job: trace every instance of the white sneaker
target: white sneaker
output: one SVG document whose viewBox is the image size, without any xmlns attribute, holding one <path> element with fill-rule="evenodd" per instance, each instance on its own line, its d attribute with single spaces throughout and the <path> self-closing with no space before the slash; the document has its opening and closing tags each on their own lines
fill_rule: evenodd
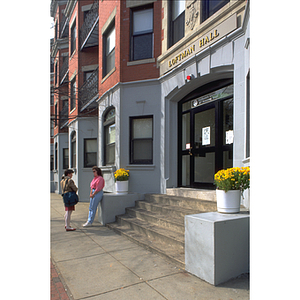
<svg viewBox="0 0 300 300">
<path fill-rule="evenodd" d="M 92 223 L 90 223 L 87 221 L 86 223 L 81 226 L 85 227 L 89 227 L 92 226 Z"/>
</svg>

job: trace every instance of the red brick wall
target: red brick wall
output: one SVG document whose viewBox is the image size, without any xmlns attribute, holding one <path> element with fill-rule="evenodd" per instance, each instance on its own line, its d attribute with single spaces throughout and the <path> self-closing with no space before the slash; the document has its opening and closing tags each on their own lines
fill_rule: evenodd
<svg viewBox="0 0 300 300">
<path fill-rule="evenodd" d="M 130 8 L 126 8 L 126 1 L 119 1 L 105 0 L 99 3 L 99 82 L 100 95 L 104 93 L 117 83 L 120 82 L 126 82 L 158 78 L 159 76 L 159 70 L 157 67 L 156 62 L 146 64 L 127 66 L 127 64 L 130 60 Z M 103 53 L 103 40 L 101 30 L 107 20 L 115 7 L 117 7 L 117 11 L 115 19 L 116 40 L 115 55 L 115 72 L 109 76 L 101 85 L 103 68 L 102 69 Z M 157 1 L 153 3 L 154 15 L 154 57 L 157 58 L 161 53 L 161 1 Z"/>
</svg>

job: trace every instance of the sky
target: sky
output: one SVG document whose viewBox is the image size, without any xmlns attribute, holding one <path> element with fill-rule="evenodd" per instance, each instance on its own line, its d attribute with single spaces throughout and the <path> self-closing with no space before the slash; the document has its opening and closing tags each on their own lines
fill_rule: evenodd
<svg viewBox="0 0 300 300">
<path fill-rule="evenodd" d="M 50 39 L 54 37 L 54 29 L 53 28 L 54 24 L 53 19 L 50 15 L 49 20 L 49 26 L 50 30 L 49 33 Z"/>
</svg>

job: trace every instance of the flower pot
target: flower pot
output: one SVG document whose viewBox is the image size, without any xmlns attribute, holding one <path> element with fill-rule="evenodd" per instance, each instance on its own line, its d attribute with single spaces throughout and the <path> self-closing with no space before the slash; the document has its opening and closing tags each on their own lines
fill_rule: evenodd
<svg viewBox="0 0 300 300">
<path fill-rule="evenodd" d="M 226 192 L 223 190 L 216 190 L 217 204 L 217 208 L 218 212 L 223 213 L 239 213 L 240 211 L 241 191 L 239 190 L 230 190 Z"/>
<path fill-rule="evenodd" d="M 128 194 L 128 180 L 126 181 L 116 181 L 115 184 L 116 193 L 119 194 Z"/>
</svg>

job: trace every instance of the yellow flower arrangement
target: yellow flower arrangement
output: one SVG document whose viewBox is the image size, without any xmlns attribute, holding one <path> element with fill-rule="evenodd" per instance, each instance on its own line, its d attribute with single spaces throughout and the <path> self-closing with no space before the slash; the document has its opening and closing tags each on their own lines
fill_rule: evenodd
<svg viewBox="0 0 300 300">
<path fill-rule="evenodd" d="M 122 168 L 118 169 L 118 170 L 114 172 L 114 175 L 115 181 L 127 181 L 129 177 L 129 170 L 125 170 L 124 168 Z"/>
<path fill-rule="evenodd" d="M 224 170 L 224 169 L 217 172 L 214 177 L 214 183 L 217 187 L 218 189 L 223 190 L 226 192 L 229 190 L 241 190 L 242 194 L 244 190 L 248 189 L 250 186 L 250 167 L 244 167 L 240 168 L 236 167 L 237 168 L 231 168 Z"/>
</svg>

